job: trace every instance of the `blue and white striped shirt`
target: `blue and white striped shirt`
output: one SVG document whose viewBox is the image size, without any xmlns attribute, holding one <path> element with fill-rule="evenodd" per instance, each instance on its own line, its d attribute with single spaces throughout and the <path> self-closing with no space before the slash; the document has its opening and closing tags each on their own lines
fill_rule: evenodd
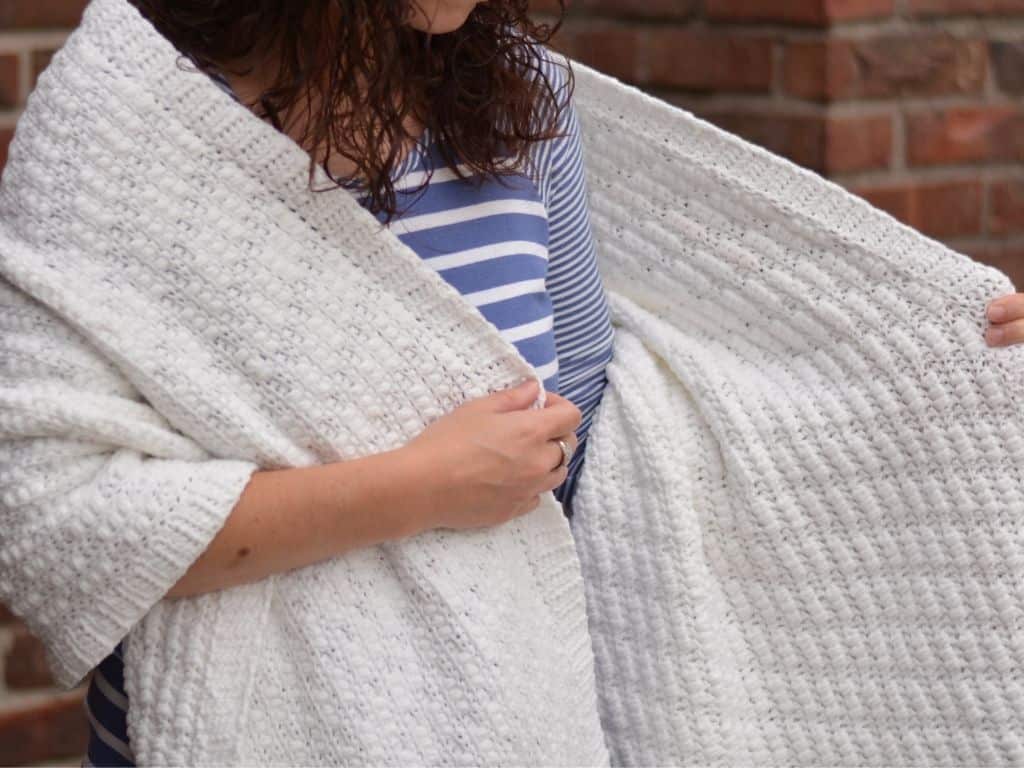
<svg viewBox="0 0 1024 768">
<path fill-rule="evenodd" d="M 446 165 L 429 130 L 393 172 L 399 212 L 388 227 L 479 310 L 537 371 L 546 389 L 570 399 L 582 412 L 582 422 L 577 430 L 578 446 L 571 459 L 567 479 L 554 493 L 571 515 L 571 496 L 585 455 L 586 437 L 606 383 L 605 367 L 611 358 L 613 333 L 591 238 L 578 121 L 571 107 L 562 113 L 562 137 L 533 144 L 529 173 L 484 180 L 482 185 L 460 179 Z M 90 740 L 84 765 L 134 765 L 126 727 L 128 698 L 123 686 L 123 640 L 94 671 L 84 705 L 90 724 Z M 541 65 L 557 91 L 565 72 L 546 57 Z M 355 184 L 348 190 L 366 205 L 367 200 Z M 225 80 L 215 78 L 233 96 Z M 428 184 L 418 189 L 429 173 Z"/>
</svg>

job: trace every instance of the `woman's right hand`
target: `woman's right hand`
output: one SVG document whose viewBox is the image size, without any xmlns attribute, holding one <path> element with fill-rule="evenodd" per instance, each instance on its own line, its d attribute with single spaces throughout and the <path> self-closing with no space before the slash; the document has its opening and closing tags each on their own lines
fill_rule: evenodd
<svg viewBox="0 0 1024 768">
<path fill-rule="evenodd" d="M 567 477 L 567 468 L 559 465 L 563 455 L 556 439 L 563 438 L 574 451 L 577 443 L 575 432 L 581 422 L 581 412 L 571 401 L 555 393 L 547 392 L 545 407 L 540 409 L 529 408 L 538 396 L 538 383 L 531 379 L 523 384 L 468 401 L 434 422 L 402 448 L 418 466 L 418 476 L 423 479 L 424 528 L 471 528 L 496 525 L 535 509 L 539 505 L 540 495 L 560 485 Z"/>
</svg>

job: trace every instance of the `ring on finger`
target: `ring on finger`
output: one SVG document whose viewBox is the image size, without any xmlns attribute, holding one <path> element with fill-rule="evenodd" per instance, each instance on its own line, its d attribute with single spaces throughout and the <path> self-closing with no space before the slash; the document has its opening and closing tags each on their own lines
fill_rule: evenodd
<svg viewBox="0 0 1024 768">
<path fill-rule="evenodd" d="M 568 441 L 562 438 L 557 438 L 556 441 L 561 449 L 562 453 L 562 460 L 553 470 L 557 470 L 569 465 L 574 449 Z"/>
</svg>

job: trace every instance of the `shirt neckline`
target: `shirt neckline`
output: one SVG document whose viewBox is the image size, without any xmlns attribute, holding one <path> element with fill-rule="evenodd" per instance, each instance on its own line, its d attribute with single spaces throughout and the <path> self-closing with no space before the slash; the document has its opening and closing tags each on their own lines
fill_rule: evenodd
<svg viewBox="0 0 1024 768">
<path fill-rule="evenodd" d="M 390 171 L 392 183 L 396 184 L 416 169 L 418 159 L 428 157 L 433 138 L 432 132 L 427 125 L 397 164 Z M 227 78 L 219 71 L 205 72 L 191 55 L 186 54 L 199 73 L 209 77 L 222 87 L 240 106 L 245 106 Z M 340 186 L 356 195 L 361 200 L 366 197 L 361 193 L 366 189 L 364 181 L 360 179 L 344 179 L 337 182 Z"/>
</svg>

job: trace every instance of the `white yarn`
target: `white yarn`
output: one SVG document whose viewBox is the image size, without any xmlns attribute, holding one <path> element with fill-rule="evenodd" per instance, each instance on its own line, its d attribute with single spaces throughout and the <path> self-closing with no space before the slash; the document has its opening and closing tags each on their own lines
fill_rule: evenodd
<svg viewBox="0 0 1024 768">
<path fill-rule="evenodd" d="M 1021 350 L 985 347 L 983 303 L 1013 289 L 1005 276 L 921 236 L 836 185 L 574 62 L 594 229 L 617 332 L 608 388 L 594 420 L 570 529 L 550 493 L 538 510 L 504 525 L 472 532 L 439 531 L 352 553 L 245 586 L 178 600 L 160 599 L 216 534 L 254 470 L 343 460 L 399 446 L 456 405 L 536 374 L 475 308 L 347 195 L 306 190 L 306 153 L 203 77 L 176 69 L 174 50 L 126 0 L 91 0 L 80 25 L 41 76 L 19 121 L 0 191 L 0 595 L 42 640 L 59 684 L 71 687 L 126 634 L 129 736 L 139 764 L 284 764 L 773 765 L 1022 764 L 1022 522 L 1024 510 Z"/>
</svg>

